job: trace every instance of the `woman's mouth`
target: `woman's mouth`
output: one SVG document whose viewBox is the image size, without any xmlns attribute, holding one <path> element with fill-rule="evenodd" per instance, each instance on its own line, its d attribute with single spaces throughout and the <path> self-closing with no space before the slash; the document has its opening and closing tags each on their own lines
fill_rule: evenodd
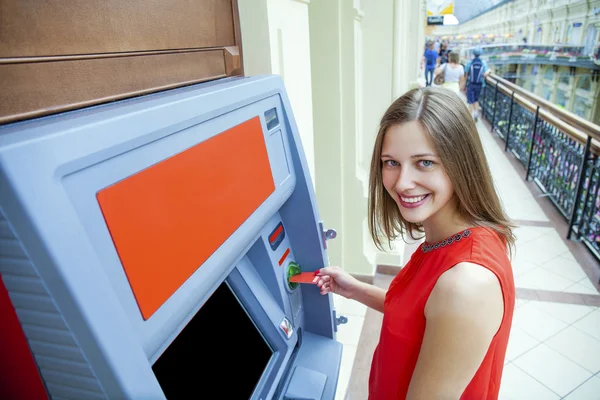
<svg viewBox="0 0 600 400">
<path fill-rule="evenodd" d="M 402 207 L 407 208 L 415 208 L 423 204 L 430 195 L 431 194 L 425 194 L 427 195 L 405 197 L 400 195 L 399 196 L 399 201 Z"/>
</svg>

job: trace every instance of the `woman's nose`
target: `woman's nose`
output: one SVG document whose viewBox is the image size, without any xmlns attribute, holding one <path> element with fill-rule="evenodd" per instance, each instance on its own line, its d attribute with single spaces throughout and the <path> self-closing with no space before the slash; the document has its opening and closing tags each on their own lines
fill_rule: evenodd
<svg viewBox="0 0 600 400">
<path fill-rule="evenodd" d="M 400 193 L 415 188 L 416 184 L 415 185 L 414 173 L 408 168 L 403 168 L 400 172 L 397 180 L 395 186 L 396 191 Z"/>
</svg>

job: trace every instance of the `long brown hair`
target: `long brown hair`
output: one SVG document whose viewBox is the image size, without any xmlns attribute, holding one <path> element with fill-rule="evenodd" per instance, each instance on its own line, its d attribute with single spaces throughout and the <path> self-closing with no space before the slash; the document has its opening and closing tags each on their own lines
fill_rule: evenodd
<svg viewBox="0 0 600 400">
<path fill-rule="evenodd" d="M 412 121 L 418 121 L 433 141 L 454 189 L 458 214 L 472 226 L 484 226 L 493 230 L 503 237 L 511 254 L 516 240 L 512 230 L 515 227 L 504 211 L 494 186 L 492 178 L 477 129 L 464 103 L 452 92 L 447 89 L 432 87 L 411 90 L 393 102 L 382 117 L 375 143 L 370 168 L 368 219 L 370 233 L 377 247 L 383 250 L 382 239 L 387 239 L 389 245 L 391 241 L 408 233 L 412 239 L 422 238 L 424 231 L 422 225 L 409 222 L 403 218 L 396 203 L 383 186 L 381 154 L 384 136 L 389 127 Z"/>
<path fill-rule="evenodd" d="M 448 59 L 449 63 L 454 63 L 458 64 L 460 62 L 460 58 L 458 53 L 453 51 L 448 55 Z"/>
</svg>

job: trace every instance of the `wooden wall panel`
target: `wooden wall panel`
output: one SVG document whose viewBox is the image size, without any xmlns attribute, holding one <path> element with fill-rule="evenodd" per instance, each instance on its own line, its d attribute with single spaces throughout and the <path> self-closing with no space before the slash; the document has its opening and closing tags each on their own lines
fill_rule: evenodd
<svg viewBox="0 0 600 400">
<path fill-rule="evenodd" d="M 243 75 L 241 41 L 237 0 L 44 0 L 0 0 L 0 124 L 66 111 L 87 106 L 234 75 Z"/>
<path fill-rule="evenodd" d="M 73 0 L 1 0 L 0 8 L 0 57 L 28 57 L 161 50 L 235 46 L 235 39 L 231 0 Z"/>
<path fill-rule="evenodd" d="M 19 64 L 0 64 L 0 123 L 21 120 L 102 103 L 115 100 L 224 77 L 226 73 L 223 50 L 202 51 L 105 58 L 56 61 Z"/>
</svg>

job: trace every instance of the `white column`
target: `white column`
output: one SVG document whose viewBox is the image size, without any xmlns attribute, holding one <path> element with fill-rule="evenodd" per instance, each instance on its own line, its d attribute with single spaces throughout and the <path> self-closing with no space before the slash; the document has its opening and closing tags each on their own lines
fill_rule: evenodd
<svg viewBox="0 0 600 400">
<path fill-rule="evenodd" d="M 244 74 L 250 76 L 271 73 L 271 48 L 267 7 L 267 0 L 239 0 L 238 4 L 240 20 L 240 26 L 242 41 Z"/>
<path fill-rule="evenodd" d="M 394 26 L 393 49 L 393 93 L 394 97 L 398 97 L 412 87 L 416 86 L 416 82 L 419 74 L 419 62 L 424 50 L 423 43 L 424 38 L 423 34 L 424 26 L 422 21 L 425 17 L 425 8 L 421 1 L 394 0 Z"/>
<path fill-rule="evenodd" d="M 344 225 L 345 201 L 344 192 L 342 150 L 344 135 L 342 128 L 341 34 L 340 33 L 339 0 L 315 1 L 309 4 L 310 38 L 315 146 L 315 177 L 316 195 L 321 217 L 327 228 L 337 229 L 338 237 L 328 242 L 328 252 L 329 260 L 332 265 L 343 266 L 344 237 L 354 234 Z"/>
<path fill-rule="evenodd" d="M 308 10 L 309 0 L 268 0 L 268 17 L 271 48 L 272 73 L 280 74 L 283 78 L 299 131 L 310 172 L 314 185 L 315 179 L 314 142 L 312 104 L 309 20 Z"/>
<path fill-rule="evenodd" d="M 407 53 L 407 23 L 409 16 L 408 10 L 410 6 L 410 2 L 402 0 L 394 0 L 394 25 L 393 48 L 393 97 L 396 98 L 408 90 L 408 79 L 407 63 L 408 61 L 406 56 L 411 53 Z"/>
<path fill-rule="evenodd" d="M 314 140 L 312 106 L 310 50 L 308 16 L 308 0 L 239 0 L 238 4 L 242 37 L 243 59 L 245 74 L 249 76 L 264 74 L 278 74 L 282 76 L 293 109 L 313 183 L 315 182 Z"/>
<path fill-rule="evenodd" d="M 367 198 L 364 190 L 367 178 L 362 174 L 359 156 L 361 143 L 359 132 L 363 113 L 361 106 L 363 99 L 359 99 L 362 91 L 360 85 L 364 78 L 362 74 L 362 23 L 364 16 L 359 1 L 352 2 L 344 0 L 340 4 L 341 40 L 341 68 L 339 72 L 341 79 L 342 130 L 343 134 L 342 147 L 342 158 L 344 225 L 346 235 L 343 239 L 343 265 L 349 272 L 369 275 L 373 273 L 374 259 L 368 245 L 368 233 L 364 229 L 364 222 L 367 216 Z"/>
</svg>

